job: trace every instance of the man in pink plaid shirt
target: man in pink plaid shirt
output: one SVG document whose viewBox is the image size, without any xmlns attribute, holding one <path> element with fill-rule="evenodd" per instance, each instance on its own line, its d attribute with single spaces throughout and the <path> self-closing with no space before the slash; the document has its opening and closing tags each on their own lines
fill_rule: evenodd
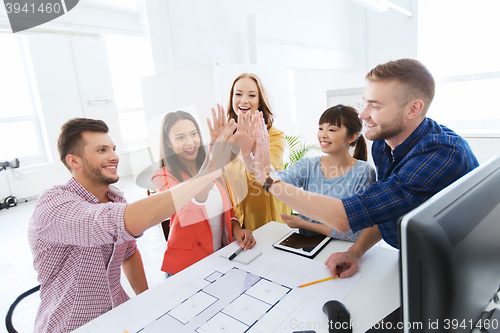
<svg viewBox="0 0 500 333">
<path fill-rule="evenodd" d="M 136 295 L 148 289 L 141 257 L 135 239 L 150 227 L 156 225 L 175 213 L 176 207 L 181 208 L 203 188 L 222 175 L 221 168 L 229 157 L 225 144 L 234 142 L 235 124 L 227 124 L 218 139 L 221 148 L 212 161 L 200 174 L 172 189 L 128 205 L 119 190 L 110 184 L 118 182 L 117 168 L 119 160 L 107 126 L 103 121 L 76 117 L 63 125 L 58 141 L 58 148 L 61 160 L 73 176 L 65 185 L 58 185 L 44 192 L 39 198 L 29 224 L 28 236 L 34 259 L 34 266 L 39 276 L 41 302 L 35 322 L 35 332 L 70 332 L 129 299 L 120 282 L 121 266 Z"/>
</svg>

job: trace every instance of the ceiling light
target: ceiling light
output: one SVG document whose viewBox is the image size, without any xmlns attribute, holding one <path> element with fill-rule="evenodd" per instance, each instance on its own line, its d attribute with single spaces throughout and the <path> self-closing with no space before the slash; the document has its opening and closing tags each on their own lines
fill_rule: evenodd
<svg viewBox="0 0 500 333">
<path fill-rule="evenodd" d="M 408 10 L 387 0 L 352 0 L 352 1 L 362 5 L 378 12 L 385 12 L 390 8 L 391 8 L 409 17 L 412 17 L 412 13 Z"/>
</svg>

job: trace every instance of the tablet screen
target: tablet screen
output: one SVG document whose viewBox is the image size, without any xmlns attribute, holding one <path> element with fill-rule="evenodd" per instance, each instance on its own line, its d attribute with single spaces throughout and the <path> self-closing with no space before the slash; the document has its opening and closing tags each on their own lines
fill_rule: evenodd
<svg viewBox="0 0 500 333">
<path fill-rule="evenodd" d="M 294 229 L 290 231 L 290 232 L 273 244 L 273 247 L 291 252 L 312 258 L 326 245 L 331 238 L 327 236 L 323 235 L 313 236 L 307 236 L 300 234 L 298 229 Z"/>
</svg>

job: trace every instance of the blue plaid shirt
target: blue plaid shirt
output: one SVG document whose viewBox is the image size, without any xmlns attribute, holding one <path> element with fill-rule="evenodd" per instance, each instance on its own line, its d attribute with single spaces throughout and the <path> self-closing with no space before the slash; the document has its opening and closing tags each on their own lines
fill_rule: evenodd
<svg viewBox="0 0 500 333">
<path fill-rule="evenodd" d="M 479 165 L 467 142 L 454 132 L 430 119 L 426 118 L 409 137 L 392 151 L 390 147 L 382 140 L 373 141 L 372 154 L 377 171 L 378 180 L 369 187 L 361 194 L 342 200 L 353 232 L 377 224 L 384 240 L 393 247 L 398 248 L 398 219 L 418 206 L 435 194 L 475 168 Z"/>
</svg>

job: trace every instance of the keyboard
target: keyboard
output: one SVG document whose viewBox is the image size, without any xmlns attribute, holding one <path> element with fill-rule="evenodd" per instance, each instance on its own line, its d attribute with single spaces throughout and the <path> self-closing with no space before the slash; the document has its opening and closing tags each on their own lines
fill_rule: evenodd
<svg viewBox="0 0 500 333">
<path fill-rule="evenodd" d="M 382 332 L 389 333 L 398 333 L 403 332 L 403 326 L 401 320 L 400 307 L 396 309 L 381 320 L 371 328 L 364 333 Z"/>
</svg>

